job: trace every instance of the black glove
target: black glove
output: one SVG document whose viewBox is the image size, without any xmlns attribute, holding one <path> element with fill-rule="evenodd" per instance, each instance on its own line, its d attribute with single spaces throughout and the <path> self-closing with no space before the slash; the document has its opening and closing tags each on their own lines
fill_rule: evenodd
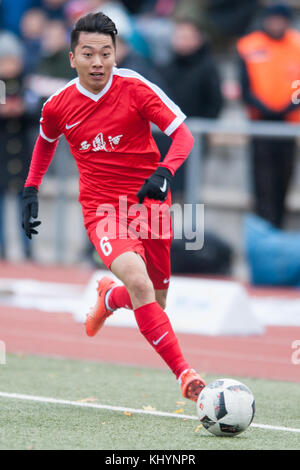
<svg viewBox="0 0 300 470">
<path fill-rule="evenodd" d="M 39 221 L 31 222 L 29 219 L 38 217 L 38 190 L 34 187 L 24 187 L 22 195 L 22 226 L 28 238 L 31 239 L 33 234 L 37 234 L 39 233 L 34 229 L 42 223 Z"/>
<path fill-rule="evenodd" d="M 158 167 L 156 171 L 152 175 L 151 177 L 147 179 L 137 194 L 138 199 L 140 204 L 143 203 L 145 197 L 156 200 L 165 201 L 170 187 L 170 183 L 173 177 L 171 173 L 167 168 L 163 167 Z"/>
</svg>

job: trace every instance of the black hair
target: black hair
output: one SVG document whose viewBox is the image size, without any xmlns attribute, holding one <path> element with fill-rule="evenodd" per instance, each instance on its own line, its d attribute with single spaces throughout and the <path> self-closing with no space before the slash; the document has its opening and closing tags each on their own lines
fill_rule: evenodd
<svg viewBox="0 0 300 470">
<path fill-rule="evenodd" d="M 99 33 L 106 34 L 111 36 L 114 47 L 115 47 L 115 37 L 117 34 L 117 30 L 114 22 L 107 16 L 101 12 L 96 13 L 91 13 L 79 19 L 75 25 L 71 33 L 71 50 L 73 54 L 78 43 L 80 34 L 82 32 Z"/>
</svg>

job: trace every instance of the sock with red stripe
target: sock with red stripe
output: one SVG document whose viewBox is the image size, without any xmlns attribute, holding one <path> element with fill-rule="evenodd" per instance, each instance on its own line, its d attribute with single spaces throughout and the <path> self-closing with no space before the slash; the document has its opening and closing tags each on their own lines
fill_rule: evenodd
<svg viewBox="0 0 300 470">
<path fill-rule="evenodd" d="M 157 302 L 153 302 L 140 307 L 134 311 L 135 317 L 140 331 L 173 372 L 176 376 L 177 379 L 184 370 L 191 368 L 185 360 L 183 356 L 176 336 L 174 332 L 169 319 L 167 315 Z"/>
<path fill-rule="evenodd" d="M 119 308 L 124 308 L 131 309 L 132 311 L 133 307 L 131 301 L 130 296 L 125 286 L 115 286 L 107 292 L 105 301 L 108 309 L 113 311 Z"/>
</svg>

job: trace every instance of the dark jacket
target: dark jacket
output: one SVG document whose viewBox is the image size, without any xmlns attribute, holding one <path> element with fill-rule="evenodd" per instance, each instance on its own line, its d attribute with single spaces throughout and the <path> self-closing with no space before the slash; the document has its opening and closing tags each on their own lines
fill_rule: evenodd
<svg viewBox="0 0 300 470">
<path fill-rule="evenodd" d="M 207 43 L 195 53 L 188 56 L 183 56 L 175 55 L 174 59 L 166 66 L 160 70 L 167 84 L 170 96 L 188 117 L 216 118 L 219 114 L 223 105 L 223 99 L 221 89 L 221 83 L 218 70 Z"/>
<path fill-rule="evenodd" d="M 118 64 L 118 67 L 121 68 L 131 69 L 142 75 L 142 76 L 158 86 L 163 89 L 163 91 L 167 93 L 166 84 L 160 74 L 158 70 L 142 56 L 138 53 L 130 49 L 126 57 Z"/>
<path fill-rule="evenodd" d="M 17 76 L 11 79 L 4 80 L 6 87 L 6 106 L 1 104 L 3 112 L 0 115 L 0 193 L 10 190 L 17 193 L 23 188 L 24 182 L 27 175 L 30 163 L 30 144 L 28 138 L 28 128 L 31 121 L 25 109 L 21 114 L 14 117 L 5 114 L 5 109 L 8 108 L 16 101 L 24 103 L 24 99 L 23 76 Z"/>
</svg>

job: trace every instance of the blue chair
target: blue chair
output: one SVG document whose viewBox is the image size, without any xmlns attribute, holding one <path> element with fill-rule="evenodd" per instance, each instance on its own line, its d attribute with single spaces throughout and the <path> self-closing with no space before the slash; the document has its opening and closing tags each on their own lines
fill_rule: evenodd
<svg viewBox="0 0 300 470">
<path fill-rule="evenodd" d="M 300 232 L 289 232 L 276 228 L 265 220 L 253 214 L 247 214 L 244 218 L 244 222 L 243 226 L 244 232 L 244 240 L 245 254 L 250 268 L 251 282 L 256 285 L 281 286 L 300 286 Z"/>
</svg>

